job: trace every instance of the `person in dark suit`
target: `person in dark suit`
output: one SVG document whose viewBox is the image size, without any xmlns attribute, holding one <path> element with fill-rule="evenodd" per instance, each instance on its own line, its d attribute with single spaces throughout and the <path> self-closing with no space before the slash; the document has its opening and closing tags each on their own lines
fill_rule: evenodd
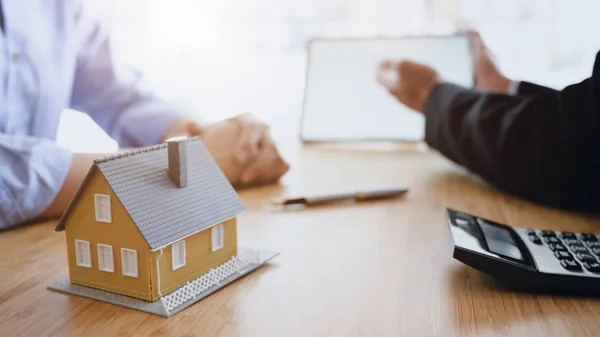
<svg viewBox="0 0 600 337">
<path fill-rule="evenodd" d="M 512 81 L 502 74 L 493 62 L 480 36 L 471 32 L 474 49 L 474 64 L 476 89 L 469 89 L 442 81 L 434 69 L 408 60 L 382 62 L 381 68 L 393 69 L 397 71 L 399 79 L 392 86 L 380 77 L 380 81 L 400 102 L 426 116 L 425 141 L 453 161 L 469 169 L 500 189 L 523 198 L 555 207 L 587 212 L 600 212 L 600 51 L 597 56 L 591 77 L 558 91 L 531 83 Z"/>
</svg>

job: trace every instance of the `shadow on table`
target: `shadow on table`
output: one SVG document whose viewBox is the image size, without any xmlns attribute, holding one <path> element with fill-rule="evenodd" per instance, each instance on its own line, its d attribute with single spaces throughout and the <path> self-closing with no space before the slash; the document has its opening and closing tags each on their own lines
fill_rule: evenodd
<svg viewBox="0 0 600 337">
<path fill-rule="evenodd" d="M 514 328 L 516 330 L 529 329 L 533 325 L 547 326 L 549 320 L 558 317 L 566 321 L 579 320 L 580 313 L 575 306 L 575 302 L 580 307 L 592 307 L 600 304 L 600 297 L 588 297 L 580 295 L 558 294 L 550 294 L 515 288 L 509 284 L 495 279 L 483 273 L 464 265 L 458 265 L 448 273 L 448 284 L 452 298 L 448 303 L 453 305 L 450 309 L 454 317 L 453 321 L 461 335 L 482 335 L 492 332 L 499 332 Z"/>
</svg>

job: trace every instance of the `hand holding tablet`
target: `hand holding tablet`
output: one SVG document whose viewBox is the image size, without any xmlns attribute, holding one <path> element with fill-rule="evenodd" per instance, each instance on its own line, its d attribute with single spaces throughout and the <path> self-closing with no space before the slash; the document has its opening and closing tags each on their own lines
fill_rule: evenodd
<svg viewBox="0 0 600 337">
<path fill-rule="evenodd" d="M 423 112 L 425 103 L 434 86 L 440 82 L 440 77 L 436 70 L 425 65 L 413 62 L 408 60 L 398 61 L 385 60 L 381 62 L 378 71 L 378 81 L 393 95 L 401 102 L 408 107 L 418 112 Z M 389 72 L 396 73 L 395 81 L 390 80 L 395 76 L 389 76 Z"/>
</svg>

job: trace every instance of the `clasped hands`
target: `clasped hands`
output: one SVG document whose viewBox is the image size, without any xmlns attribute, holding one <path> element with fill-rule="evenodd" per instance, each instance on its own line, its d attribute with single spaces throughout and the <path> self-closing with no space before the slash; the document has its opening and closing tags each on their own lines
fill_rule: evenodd
<svg viewBox="0 0 600 337">
<path fill-rule="evenodd" d="M 199 136 L 229 181 L 236 187 L 245 187 L 276 182 L 289 170 L 289 166 L 280 154 L 270 134 L 269 127 L 250 114 L 242 114 L 216 123 L 204 125 L 188 119 L 177 120 L 166 130 L 163 140 L 177 136 Z"/>
</svg>

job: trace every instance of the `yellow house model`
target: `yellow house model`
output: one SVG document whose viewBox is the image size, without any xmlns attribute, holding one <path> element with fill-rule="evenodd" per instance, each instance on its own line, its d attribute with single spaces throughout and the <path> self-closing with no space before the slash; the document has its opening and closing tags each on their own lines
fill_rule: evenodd
<svg viewBox="0 0 600 337">
<path fill-rule="evenodd" d="M 244 209 L 243 203 L 200 140 L 196 138 L 176 138 L 157 146 L 96 160 L 55 230 L 66 232 L 70 283 L 137 298 L 152 302 L 237 256 L 237 237 L 236 218 Z"/>
</svg>

